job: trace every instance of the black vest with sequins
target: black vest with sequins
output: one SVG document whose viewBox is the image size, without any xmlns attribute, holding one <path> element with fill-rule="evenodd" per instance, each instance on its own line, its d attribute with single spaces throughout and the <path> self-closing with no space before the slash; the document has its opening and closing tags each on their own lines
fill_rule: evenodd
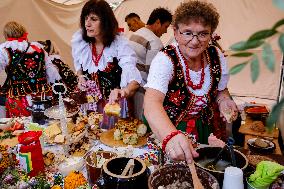
<svg viewBox="0 0 284 189">
<path fill-rule="evenodd" d="M 163 105 L 166 112 L 173 124 L 176 126 L 187 116 L 189 111 L 194 105 L 195 99 L 194 101 L 195 95 L 188 90 L 182 66 L 176 50 L 174 46 L 169 45 L 162 50 L 171 60 L 174 70 L 173 77 L 169 84 L 168 91 L 166 94 L 165 99 Z M 209 55 L 210 63 L 210 67 L 211 83 L 207 98 L 207 107 L 203 109 L 202 117 L 208 121 L 213 118 L 214 110 L 213 105 L 217 96 L 218 91 L 217 90 L 218 86 L 221 76 L 221 67 L 219 58 L 217 50 L 214 46 L 210 46 L 207 50 Z"/>
<path fill-rule="evenodd" d="M 31 53 L 25 53 L 24 57 L 23 57 L 22 61 L 18 61 L 21 56 L 23 52 L 17 50 L 13 50 L 10 48 L 6 48 L 10 59 L 10 62 L 5 69 L 8 79 L 5 83 L 3 87 L 5 93 L 11 98 L 16 98 L 21 96 L 25 96 L 29 94 L 35 93 L 39 93 L 44 91 L 46 92 L 51 90 L 50 86 L 47 82 L 46 72 L 45 59 L 45 55 L 43 50 L 35 51 Z"/>
<path fill-rule="evenodd" d="M 88 76 L 88 77 L 95 81 L 98 85 L 101 93 L 103 97 L 103 99 L 107 100 L 109 97 L 111 89 L 112 90 L 116 88 L 120 88 L 121 75 L 122 73 L 122 68 L 119 66 L 117 58 L 113 58 L 113 62 L 109 62 L 105 69 L 102 71 L 98 70 L 96 73 L 92 74 L 88 74 L 87 71 L 82 73 L 89 75 Z"/>
</svg>

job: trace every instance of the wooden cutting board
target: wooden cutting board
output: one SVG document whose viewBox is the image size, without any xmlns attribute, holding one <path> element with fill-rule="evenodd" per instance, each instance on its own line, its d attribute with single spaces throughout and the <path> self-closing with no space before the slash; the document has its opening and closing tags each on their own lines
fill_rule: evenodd
<svg viewBox="0 0 284 189">
<path fill-rule="evenodd" d="M 6 139 L 0 140 L 0 145 L 6 146 L 6 145 L 10 147 L 14 147 L 15 146 L 19 143 L 18 140 L 18 136 L 16 136 L 12 138 L 8 138 Z M 0 136 L 2 136 L 5 134 L 2 132 L 0 132 Z"/>
<path fill-rule="evenodd" d="M 111 147 L 127 147 L 128 145 L 129 144 L 124 144 L 122 140 L 114 140 L 113 134 L 114 136 L 114 130 L 116 129 L 112 129 L 102 133 L 100 137 L 100 140 L 102 143 Z M 134 147 L 141 147 L 147 144 L 147 134 L 146 136 L 140 137 L 138 139 L 138 143 L 135 145 L 131 145 Z"/>
</svg>

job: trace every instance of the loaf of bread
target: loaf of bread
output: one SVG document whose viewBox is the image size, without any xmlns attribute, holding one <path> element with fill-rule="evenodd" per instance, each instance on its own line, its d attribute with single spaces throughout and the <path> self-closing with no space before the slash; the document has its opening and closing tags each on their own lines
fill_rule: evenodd
<svg viewBox="0 0 284 189">
<path fill-rule="evenodd" d="M 119 117 L 121 109 L 119 104 L 117 103 L 113 104 L 109 104 L 109 103 L 105 105 L 104 110 L 105 113 L 110 116 L 115 116 Z"/>
<path fill-rule="evenodd" d="M 268 143 L 258 138 L 257 138 L 254 143 L 254 145 L 255 145 L 262 148 L 266 148 L 270 145 Z"/>
</svg>

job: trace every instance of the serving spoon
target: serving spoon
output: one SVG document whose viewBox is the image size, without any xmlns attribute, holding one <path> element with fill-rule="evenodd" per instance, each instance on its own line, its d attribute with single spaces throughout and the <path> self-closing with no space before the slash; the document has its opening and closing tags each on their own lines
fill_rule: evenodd
<svg viewBox="0 0 284 189">
<path fill-rule="evenodd" d="M 196 170 L 194 161 L 191 162 L 193 163 L 189 163 L 188 166 L 190 170 L 192 177 L 192 178 L 194 189 L 204 189 L 204 188 L 198 177 Z"/>
<path fill-rule="evenodd" d="M 205 165 L 205 168 L 207 168 L 211 170 L 216 170 L 216 165 L 217 163 L 220 159 L 222 154 L 225 149 L 229 149 L 228 150 L 230 154 L 230 157 L 232 166 L 236 167 L 236 160 L 234 152 L 233 144 L 235 143 L 234 139 L 231 137 L 229 137 L 227 143 L 220 151 L 214 160 L 209 162 Z"/>
</svg>

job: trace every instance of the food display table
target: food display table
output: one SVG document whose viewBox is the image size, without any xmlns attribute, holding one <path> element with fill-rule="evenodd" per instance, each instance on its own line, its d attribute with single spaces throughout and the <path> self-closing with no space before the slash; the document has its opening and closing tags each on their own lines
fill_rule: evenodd
<svg viewBox="0 0 284 189">
<path fill-rule="evenodd" d="M 266 130 L 265 132 L 257 132 L 251 129 L 251 126 L 253 121 L 251 118 L 247 117 L 244 123 L 244 125 L 243 123 L 239 129 L 239 132 L 245 135 L 244 149 L 248 149 L 248 147 L 247 143 L 249 139 L 254 138 L 258 138 L 256 137 L 263 138 L 268 138 L 272 139 L 272 142 L 274 142 L 276 148 L 275 149 L 274 153 L 277 154 L 282 155 L 282 153 L 278 142 L 279 132 L 278 128 L 275 128 L 271 131 L 270 132 Z"/>
</svg>

